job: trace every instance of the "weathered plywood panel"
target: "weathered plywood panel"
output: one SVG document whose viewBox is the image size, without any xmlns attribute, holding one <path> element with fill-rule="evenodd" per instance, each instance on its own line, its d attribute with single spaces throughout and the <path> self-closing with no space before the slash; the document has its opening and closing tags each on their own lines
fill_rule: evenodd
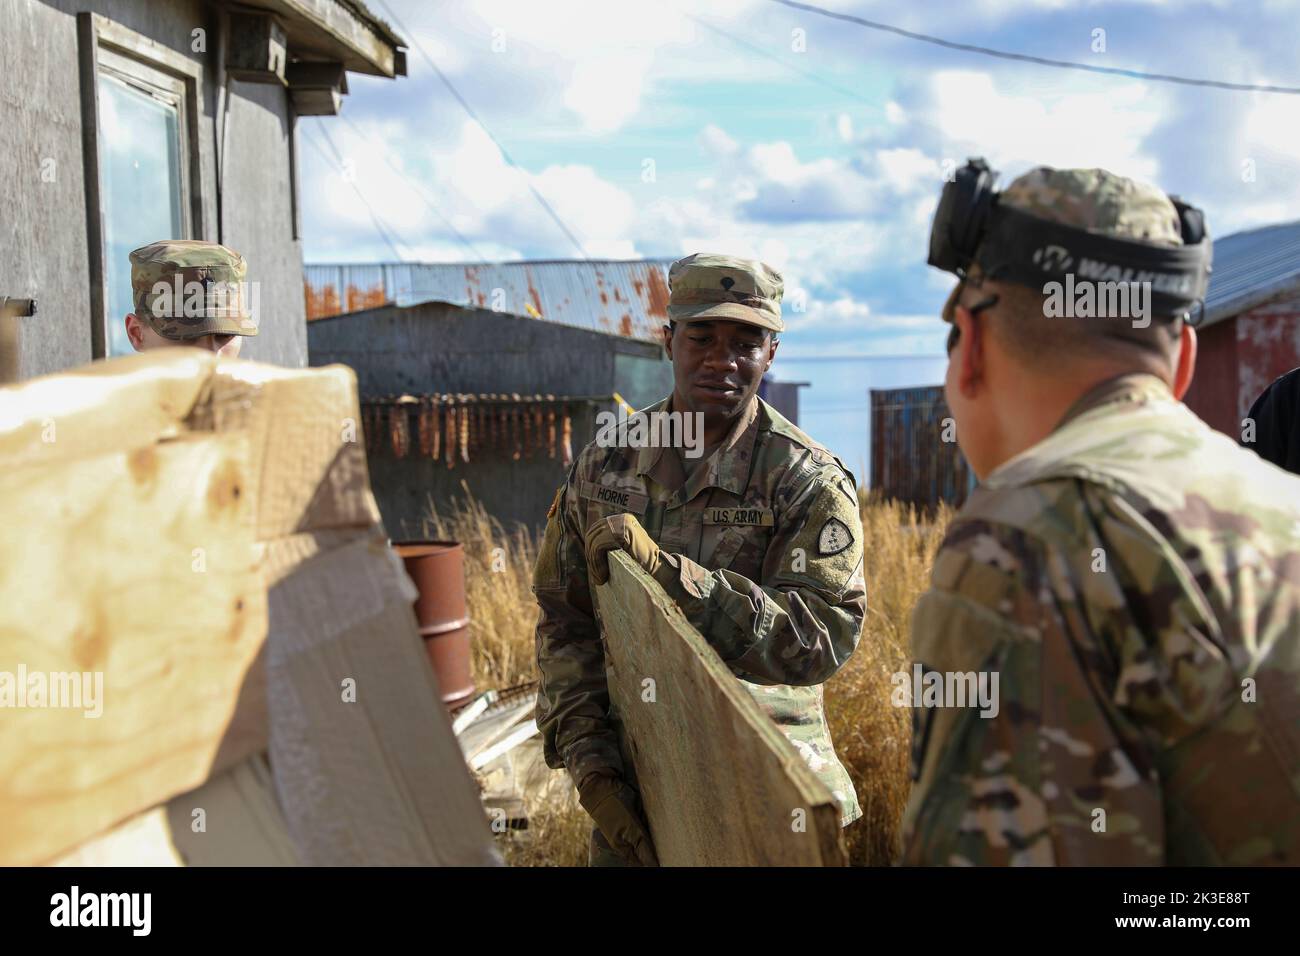
<svg viewBox="0 0 1300 956">
<path fill-rule="evenodd" d="M 81 444 L 77 409 L 52 403 L 47 414 L 32 415 L 34 429 L 0 429 L 0 448 L 11 465 L 0 471 L 0 776 L 0 862 L 40 861 L 146 807 L 203 782 L 212 770 L 266 633 L 267 604 L 254 553 L 250 449 L 246 434 L 175 434 L 163 444 L 128 418 L 99 436 L 116 433 L 120 447 L 95 449 L 89 435 Z M 16 684 L 56 686 L 79 683 L 83 707 L 51 706 L 76 702 L 73 697 L 20 698 Z M 230 760 L 265 746 L 264 720 L 235 751 L 225 748 Z M 31 395 L 0 393 L 0 411 L 16 411 Z"/>
<path fill-rule="evenodd" d="M 91 366 L 0 391 L 0 619 L 0 694 L 14 695 L 15 676 L 72 675 L 95 696 L 76 708 L 0 698 L 0 865 L 52 860 L 104 830 L 204 783 L 227 767 L 270 748 L 278 793 L 298 858 L 311 863 L 495 863 L 487 823 L 440 699 L 414 620 L 411 586 L 386 541 L 367 482 L 354 375 L 343 367 L 303 371 L 219 359 L 197 349 L 166 349 Z M 352 700 L 342 694 L 344 680 L 356 687 Z"/>
<path fill-rule="evenodd" d="M 712 649 L 659 586 L 623 553 L 610 554 L 611 582 L 598 590 L 612 707 L 619 726 L 625 756 L 632 762 L 659 859 L 662 865 L 843 866 L 846 860 L 840 839 L 839 811 L 833 798 L 778 729 L 761 711 Z"/>
</svg>

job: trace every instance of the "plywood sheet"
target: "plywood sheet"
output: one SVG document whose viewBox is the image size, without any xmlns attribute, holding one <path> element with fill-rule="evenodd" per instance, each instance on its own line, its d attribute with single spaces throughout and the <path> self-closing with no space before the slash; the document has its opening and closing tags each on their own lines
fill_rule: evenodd
<svg viewBox="0 0 1300 956">
<path fill-rule="evenodd" d="M 94 698 L 75 708 L 0 701 L 0 864 L 44 862 L 270 748 L 282 812 L 302 862 L 496 862 L 486 822 L 439 698 L 410 607 L 409 583 L 384 538 L 365 467 L 354 374 L 345 367 L 297 370 L 220 359 L 198 350 L 164 349 L 0 389 L 0 623 L 0 692 L 15 696 L 15 679 L 89 687 Z M 360 705 L 344 711 L 334 706 L 343 676 L 357 680 Z M 325 843 L 327 831 L 348 834 L 337 847 Z"/>
<path fill-rule="evenodd" d="M 845 856 L 840 837 L 838 809 L 830 792 L 809 770 L 798 753 L 756 704 L 659 585 L 622 553 L 610 553 L 610 582 L 598 589 L 599 614 L 605 643 L 611 701 L 624 753 L 633 766 L 659 860 L 668 866 L 801 866 L 844 865 Z"/>
<path fill-rule="evenodd" d="M 266 636 L 267 609 L 253 545 L 251 454 L 247 436 L 154 428 L 143 413 L 143 434 L 124 421 L 112 430 L 106 420 L 112 400 L 100 375 L 89 393 L 109 406 L 74 407 L 75 379 L 44 408 L 21 388 L 0 390 L 0 422 L 27 406 L 25 423 L 0 433 L 0 459 L 18 463 L 0 470 L 0 863 L 38 863 L 130 815 L 202 783 L 213 770 L 228 727 L 237 726 L 242 744 L 225 750 L 225 760 L 236 760 L 265 746 L 265 723 L 236 721 L 242 689 Z M 128 376 L 127 384 L 152 392 L 167 407 L 174 381 Z M 29 693 L 43 685 L 51 691 L 38 703 Z M 130 409 L 136 387 L 118 389 Z M 100 427 L 87 432 L 81 415 L 97 420 Z M 80 684 L 82 707 L 69 692 Z M 50 392 L 47 381 L 39 381 L 33 391 Z M 104 438 L 115 430 L 118 448 Z"/>
</svg>

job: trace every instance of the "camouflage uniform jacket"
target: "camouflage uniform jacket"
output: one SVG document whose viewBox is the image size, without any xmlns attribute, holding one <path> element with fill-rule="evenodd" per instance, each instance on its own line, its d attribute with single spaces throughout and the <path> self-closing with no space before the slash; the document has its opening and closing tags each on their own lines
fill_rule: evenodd
<svg viewBox="0 0 1300 956">
<path fill-rule="evenodd" d="M 906 864 L 1254 864 L 1300 862 L 1300 482 L 1205 425 L 1152 376 L 1130 375 L 1104 382 L 1079 401 L 1048 438 L 997 468 L 952 522 L 913 620 L 913 657 L 928 671 L 998 673 L 1000 697 L 996 716 L 981 717 L 979 708 L 916 708 L 913 790 L 905 817 Z"/>
<path fill-rule="evenodd" d="M 849 776 L 833 751 L 823 709 L 821 684 L 843 665 L 857 644 L 865 612 L 861 525 L 852 475 L 827 451 L 757 397 L 720 446 L 684 481 L 675 449 L 586 446 L 553 504 L 534 575 L 534 589 L 541 611 L 535 637 L 541 685 L 536 714 L 550 767 L 566 767 L 575 783 L 596 767 L 624 768 L 610 717 L 603 648 L 594 614 L 583 547 L 586 528 L 604 516 L 631 512 L 663 551 L 658 580 L 767 714 L 775 721 L 840 804 L 843 824 L 858 818 L 860 811 Z M 669 399 L 650 410 L 667 410 Z"/>
</svg>

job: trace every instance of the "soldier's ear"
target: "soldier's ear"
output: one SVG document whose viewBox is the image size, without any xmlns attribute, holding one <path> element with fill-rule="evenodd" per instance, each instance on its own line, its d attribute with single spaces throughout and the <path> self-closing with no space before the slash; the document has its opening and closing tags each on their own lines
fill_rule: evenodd
<svg viewBox="0 0 1300 956">
<path fill-rule="evenodd" d="M 143 323 L 133 312 L 127 314 L 124 320 L 128 338 L 133 348 L 137 351 L 144 351 Z"/>
<path fill-rule="evenodd" d="M 1174 397 L 1181 401 L 1189 388 L 1193 378 L 1198 348 L 1196 329 L 1184 321 L 1180 333 L 1180 339 L 1174 371 L 1172 390 Z"/>
<path fill-rule="evenodd" d="M 957 386 L 965 397 L 974 398 L 982 382 L 985 362 L 986 326 L 963 305 L 957 304 L 953 311 L 953 324 L 958 334 L 948 361 L 957 363 Z"/>
</svg>

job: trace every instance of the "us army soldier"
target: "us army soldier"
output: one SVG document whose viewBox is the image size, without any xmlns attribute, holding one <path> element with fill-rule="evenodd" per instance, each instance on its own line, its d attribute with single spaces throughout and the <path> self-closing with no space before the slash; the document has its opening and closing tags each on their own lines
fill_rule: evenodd
<svg viewBox="0 0 1300 956">
<path fill-rule="evenodd" d="M 207 349 L 227 358 L 238 357 L 243 337 L 256 335 L 258 330 L 245 293 L 246 263 L 240 254 L 219 244 L 193 240 L 164 240 L 143 246 L 130 253 L 134 310 L 126 315 L 125 324 L 129 340 L 136 351 L 169 346 L 186 346 Z"/>
<path fill-rule="evenodd" d="M 594 617 L 592 588 L 608 579 L 608 551 L 624 550 L 656 579 L 836 797 L 845 826 L 861 814 L 851 782 L 833 750 L 823 710 L 821 685 L 843 665 L 856 646 L 865 612 L 862 535 L 854 479 L 838 459 L 756 395 L 777 351 L 783 279 L 762 262 L 698 253 L 671 265 L 666 345 L 674 370 L 673 394 L 638 416 L 687 413 L 703 424 L 699 448 L 632 447 L 595 441 L 582 450 L 552 505 L 534 576 L 534 589 L 541 611 L 535 639 L 541 684 L 536 714 L 549 767 L 567 769 L 596 825 L 590 850 L 593 865 L 656 861 L 635 788 L 611 725 L 602 638 Z"/>
<path fill-rule="evenodd" d="M 914 656 L 927 675 L 997 674 L 1001 700 L 994 716 L 961 706 L 915 708 L 915 783 L 905 817 L 905 862 L 923 864 L 1266 864 L 1300 861 L 1300 482 L 1209 428 L 1179 401 L 1192 381 L 1197 338 L 1187 319 L 1206 286 L 1211 250 L 1200 212 L 1156 189 L 1101 170 L 1034 169 L 994 194 L 991 171 L 976 160 L 945 188 L 931 239 L 931 263 L 962 276 L 944 311 L 952 327 L 945 389 L 960 446 L 982 484 L 949 527 L 913 621 Z M 1095 281 L 1089 307 L 1080 281 L 1115 279 L 1151 308 L 1101 315 L 1096 304 L 1117 291 Z M 1078 298 L 1063 312 L 1058 295 L 1072 286 Z"/>
</svg>

